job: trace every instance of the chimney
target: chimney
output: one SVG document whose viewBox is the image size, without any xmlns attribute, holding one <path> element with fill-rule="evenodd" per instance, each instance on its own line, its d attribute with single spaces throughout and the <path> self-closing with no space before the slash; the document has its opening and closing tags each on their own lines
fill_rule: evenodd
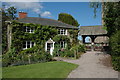
<svg viewBox="0 0 120 80">
<path fill-rule="evenodd" d="M 27 17 L 27 13 L 25 12 L 19 12 L 19 19 L 26 18 Z"/>
</svg>

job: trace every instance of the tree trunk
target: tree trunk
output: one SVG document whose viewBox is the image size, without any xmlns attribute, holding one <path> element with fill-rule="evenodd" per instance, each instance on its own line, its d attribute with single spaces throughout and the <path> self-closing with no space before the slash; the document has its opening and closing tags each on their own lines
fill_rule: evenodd
<svg viewBox="0 0 120 80">
<path fill-rule="evenodd" d="M 11 28 L 10 24 L 8 24 L 7 29 L 7 41 L 8 45 L 8 49 L 9 51 L 11 47 L 12 35 L 12 26 Z"/>
</svg>

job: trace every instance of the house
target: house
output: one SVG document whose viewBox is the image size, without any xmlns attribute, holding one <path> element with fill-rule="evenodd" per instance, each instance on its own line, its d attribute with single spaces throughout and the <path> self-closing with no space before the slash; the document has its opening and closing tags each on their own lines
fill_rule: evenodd
<svg viewBox="0 0 120 80">
<path fill-rule="evenodd" d="M 26 23 L 39 24 L 44 26 L 45 25 L 51 27 L 52 26 L 53 28 L 54 26 L 57 31 L 58 31 L 58 35 L 61 35 L 70 37 L 70 35 L 68 31 L 70 29 L 77 30 L 78 28 L 74 26 L 67 24 L 63 23 L 63 22 L 51 19 L 42 18 L 38 17 L 28 17 L 26 12 L 19 12 L 19 17 L 17 21 L 20 23 Z M 47 42 L 46 40 L 45 47 L 45 51 L 49 51 L 52 56 L 54 54 L 52 54 L 55 47 L 56 46 L 54 46 L 56 42 L 50 38 Z M 31 48 L 36 45 L 36 43 L 31 41 L 27 41 L 23 42 L 23 50 L 30 48 Z M 30 34 L 33 33 L 34 33 L 35 29 L 33 28 L 31 28 L 27 26 L 23 29 L 26 29 L 24 31 Z M 11 41 L 12 38 L 11 37 L 12 31 L 8 31 L 9 35 L 8 36 L 8 44 L 11 45 L 12 44 Z M 65 41 L 60 41 L 59 44 L 61 48 L 65 48 L 67 44 Z"/>
</svg>

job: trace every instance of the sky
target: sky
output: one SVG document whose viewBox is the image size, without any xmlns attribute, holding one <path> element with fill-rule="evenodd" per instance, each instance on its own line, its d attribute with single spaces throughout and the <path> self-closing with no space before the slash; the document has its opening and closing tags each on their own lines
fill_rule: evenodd
<svg viewBox="0 0 120 80">
<path fill-rule="evenodd" d="M 93 8 L 90 8 L 89 2 L 5 2 L 7 3 L 2 3 L 6 5 L 6 9 L 7 8 L 10 6 L 15 6 L 17 8 L 18 12 L 21 11 L 27 12 L 29 17 L 39 17 L 39 14 L 42 16 L 40 17 L 53 19 L 57 20 L 58 18 L 58 14 L 61 13 L 66 13 L 70 14 L 77 20 L 81 27 L 82 26 L 86 26 L 97 25 L 101 25 L 101 9 L 98 9 L 97 11 L 97 15 L 95 19 L 94 16 Z"/>
<path fill-rule="evenodd" d="M 43 18 L 48 18 L 57 20 L 58 18 L 58 14 L 61 13 L 67 13 L 71 15 L 77 20 L 81 27 L 82 26 L 88 26 L 101 25 L 102 21 L 101 23 L 101 11 L 100 7 L 97 11 L 97 15 L 95 19 L 94 16 L 94 12 L 93 10 L 95 9 L 91 8 L 90 7 L 90 2 L 4 2 L 3 5 L 6 5 L 5 8 L 6 9 L 11 6 L 15 6 L 16 7 L 18 12 L 21 11 L 27 12 L 28 13 L 28 17 L 39 17 L 39 15 Z M 18 13 L 15 15 L 18 16 Z"/>
</svg>

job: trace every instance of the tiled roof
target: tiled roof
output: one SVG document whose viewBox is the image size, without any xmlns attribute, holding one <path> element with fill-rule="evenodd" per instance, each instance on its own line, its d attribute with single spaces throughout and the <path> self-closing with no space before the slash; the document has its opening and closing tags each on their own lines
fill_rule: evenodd
<svg viewBox="0 0 120 80">
<path fill-rule="evenodd" d="M 77 27 L 67 24 L 63 23 L 63 22 L 51 19 L 42 18 L 36 17 L 25 17 L 27 18 L 19 19 L 18 20 L 19 22 L 26 23 L 30 23 L 37 24 L 46 25 L 59 27 L 68 28 L 77 28 Z"/>
<path fill-rule="evenodd" d="M 104 30 L 102 26 L 81 26 L 80 29 L 80 35 L 100 35 L 107 34 L 107 31 L 105 29 Z"/>
</svg>

